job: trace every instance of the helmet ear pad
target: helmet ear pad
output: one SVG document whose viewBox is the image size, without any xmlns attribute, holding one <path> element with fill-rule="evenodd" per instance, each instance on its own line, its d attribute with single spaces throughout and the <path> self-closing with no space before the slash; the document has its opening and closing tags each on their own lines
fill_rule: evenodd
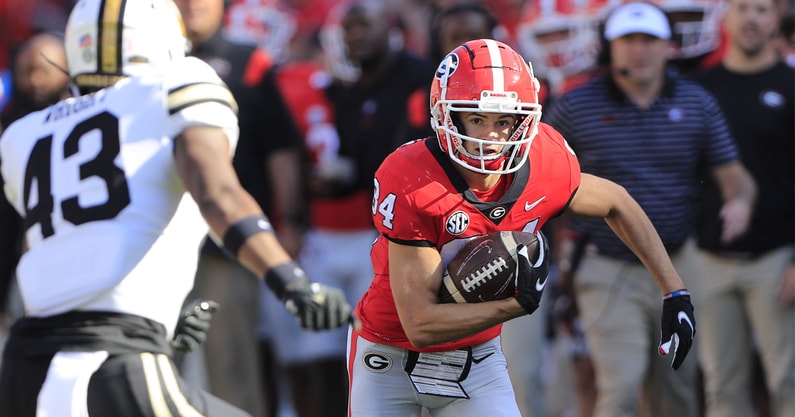
<svg viewBox="0 0 795 417">
<path fill-rule="evenodd" d="M 457 133 L 467 134 L 466 133 L 466 131 L 463 125 L 463 121 L 462 121 L 460 112 L 456 111 L 451 111 L 450 114 L 450 118 Z"/>
</svg>

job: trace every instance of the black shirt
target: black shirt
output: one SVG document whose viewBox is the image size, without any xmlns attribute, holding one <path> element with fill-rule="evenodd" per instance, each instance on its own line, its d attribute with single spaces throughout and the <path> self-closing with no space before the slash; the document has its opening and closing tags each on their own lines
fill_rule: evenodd
<svg viewBox="0 0 795 417">
<path fill-rule="evenodd" d="M 265 168 L 266 158 L 274 151 L 287 148 L 302 149 L 302 138 L 282 97 L 275 82 L 272 62 L 265 52 L 252 46 L 234 43 L 225 39 L 219 31 L 206 42 L 194 46 L 191 55 L 200 58 L 214 68 L 223 81 L 227 84 L 238 104 L 240 134 L 233 162 L 242 185 L 256 200 L 267 216 L 272 216 L 272 192 Z"/>
<path fill-rule="evenodd" d="M 360 82 L 349 85 L 335 84 L 326 91 L 335 109 L 336 126 L 340 137 L 340 155 L 351 157 L 356 165 L 356 189 L 372 190 L 374 173 L 387 155 L 403 143 L 433 134 L 430 124 L 430 113 L 427 92 L 431 83 L 434 69 L 431 62 L 405 52 L 398 52 L 384 75 L 375 85 L 365 85 Z M 416 94 L 422 94 L 424 109 L 427 115 L 421 126 L 410 123 L 410 98 Z"/>
<path fill-rule="evenodd" d="M 699 246 L 710 251 L 741 252 L 759 255 L 795 241 L 795 70 L 780 62 L 768 70 L 752 74 L 742 74 L 731 72 L 722 64 L 692 76 L 716 97 L 726 116 L 741 155 L 741 159 L 755 180 L 758 188 L 757 200 L 750 227 L 747 233 L 728 245 L 720 243 L 722 224 L 719 214 L 722 202 L 719 190 L 711 177 L 705 175 L 701 193 L 703 201 L 699 214 L 698 241 Z"/>
</svg>

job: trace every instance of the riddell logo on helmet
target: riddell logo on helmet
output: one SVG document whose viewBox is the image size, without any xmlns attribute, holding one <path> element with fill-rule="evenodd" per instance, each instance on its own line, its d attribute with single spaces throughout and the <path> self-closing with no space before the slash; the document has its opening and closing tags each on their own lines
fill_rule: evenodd
<svg viewBox="0 0 795 417">
<path fill-rule="evenodd" d="M 436 72 L 436 78 L 442 79 L 443 77 L 452 75 L 456 70 L 458 66 L 459 62 L 458 57 L 455 53 L 450 53 L 443 59 L 438 68 Z"/>
</svg>

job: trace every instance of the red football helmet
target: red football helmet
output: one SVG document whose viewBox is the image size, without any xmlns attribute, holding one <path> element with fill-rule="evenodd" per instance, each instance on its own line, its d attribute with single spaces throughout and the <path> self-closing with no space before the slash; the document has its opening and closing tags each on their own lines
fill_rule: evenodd
<svg viewBox="0 0 795 417">
<path fill-rule="evenodd" d="M 470 170 L 485 174 L 503 174 L 517 171 L 526 162 L 532 140 L 536 136 L 538 123 L 541 116 L 541 106 L 538 101 L 539 81 L 534 77 L 531 65 L 511 48 L 502 42 L 489 39 L 480 39 L 467 42 L 449 53 L 439 65 L 432 83 L 430 95 L 431 123 L 441 147 L 453 161 Z M 507 142 L 481 139 L 464 135 L 462 129 L 456 125 L 458 119 L 454 112 L 506 113 L 519 116 L 512 133 Z M 495 155 L 485 155 L 483 148 L 490 145 L 503 145 L 502 151 Z M 473 154 L 466 151 L 464 146 L 465 141 L 477 143 L 479 151 Z"/>
</svg>

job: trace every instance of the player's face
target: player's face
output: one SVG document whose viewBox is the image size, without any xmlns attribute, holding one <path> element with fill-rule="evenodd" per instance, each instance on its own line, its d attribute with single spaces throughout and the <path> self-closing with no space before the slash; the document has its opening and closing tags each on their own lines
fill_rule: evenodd
<svg viewBox="0 0 795 417">
<path fill-rule="evenodd" d="M 467 112 L 461 114 L 461 121 L 466 135 L 474 138 L 486 140 L 503 142 L 509 139 L 518 116 L 512 114 Z M 484 145 L 484 153 L 486 156 L 498 153 L 504 148 L 500 145 Z M 479 145 L 470 141 L 464 141 L 464 146 L 468 153 L 479 155 Z"/>
</svg>

